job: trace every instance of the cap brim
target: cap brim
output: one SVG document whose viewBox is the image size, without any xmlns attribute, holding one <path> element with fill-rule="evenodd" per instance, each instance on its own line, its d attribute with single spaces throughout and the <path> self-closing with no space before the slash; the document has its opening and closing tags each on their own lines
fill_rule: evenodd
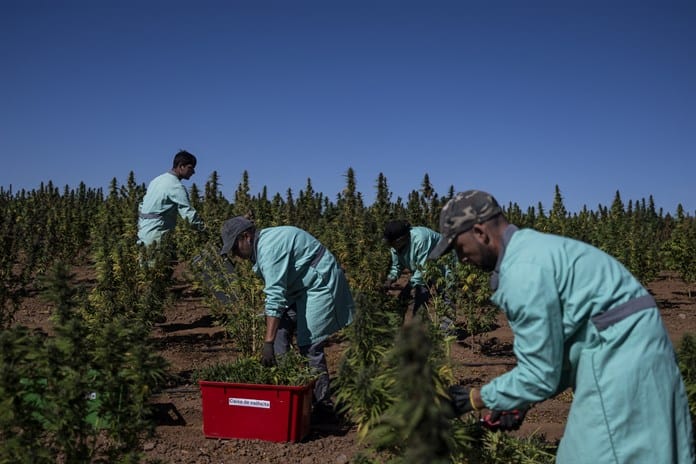
<svg viewBox="0 0 696 464">
<path fill-rule="evenodd" d="M 447 252 L 452 246 L 453 240 L 442 237 L 434 249 L 428 254 L 428 259 L 431 260 L 437 259 Z"/>
<path fill-rule="evenodd" d="M 232 247 L 232 244 L 225 244 L 221 249 L 219 254 L 222 256 L 223 256 L 227 255 Z"/>
</svg>

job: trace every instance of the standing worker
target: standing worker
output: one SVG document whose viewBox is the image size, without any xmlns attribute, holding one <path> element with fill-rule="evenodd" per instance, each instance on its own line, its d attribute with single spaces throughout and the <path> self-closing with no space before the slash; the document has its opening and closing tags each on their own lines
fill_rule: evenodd
<svg viewBox="0 0 696 464">
<path fill-rule="evenodd" d="M 250 260 L 257 275 L 264 280 L 266 327 L 262 356 L 262 363 L 267 366 L 275 364 L 275 355 L 287 353 L 294 333 L 300 353 L 308 358 L 310 366 L 322 372 L 314 387 L 314 413 L 330 414 L 334 411 L 330 397 L 328 369 L 324 349 L 327 338 L 332 334 L 349 325 L 353 320 L 354 302 L 345 276 L 332 253 L 308 232 L 292 226 L 279 226 L 258 230 L 250 220 L 241 215 L 223 222 L 221 233 L 223 244 L 221 255 L 226 256 L 230 253 L 240 258 Z"/>
<path fill-rule="evenodd" d="M 516 428 L 522 422 L 527 405 L 552 397 L 570 387 L 574 394 L 565 429 L 557 454 L 557 463 L 612 463 L 617 464 L 694 463 L 693 436 L 688 404 L 674 349 L 663 325 L 654 298 L 617 260 L 591 245 L 572 239 L 516 227 L 508 222 L 496 200 L 489 193 L 471 190 L 456 195 L 444 207 L 440 216 L 441 241 L 429 257 L 433 259 L 454 248 L 461 263 L 470 263 L 491 273 L 492 301 L 504 310 L 513 332 L 517 366 L 477 390 L 458 385 L 450 387 L 454 408 L 459 414 L 484 408 L 491 409 L 505 427 Z"/>
<path fill-rule="evenodd" d="M 194 173 L 197 161 L 195 156 L 185 150 L 181 150 L 174 156 L 172 169 L 153 179 L 148 186 L 146 193 L 139 207 L 138 234 L 138 243 L 148 246 L 161 240 L 164 235 L 174 229 L 176 225 L 177 214 L 202 231 L 204 227 L 203 222 L 195 210 L 190 204 L 188 193 L 180 180 L 184 179 L 188 180 Z"/>
<path fill-rule="evenodd" d="M 402 297 L 409 296 L 413 289 L 414 295 L 413 308 L 410 312 L 406 311 L 405 323 L 409 322 L 421 306 L 429 302 L 431 297 L 430 288 L 432 283 L 424 281 L 423 268 L 428 258 L 429 253 L 436 247 L 442 237 L 439 233 L 426 227 L 418 226 L 413 227 L 407 220 L 392 220 L 385 225 L 383 237 L 390 250 L 391 262 L 386 281 L 384 285 L 385 289 L 390 289 L 406 268 L 410 271 L 409 282 L 402 291 Z M 450 319 L 443 317 L 442 322 L 444 331 L 453 323 Z M 447 268 L 442 268 L 443 275 L 447 275 Z"/>
</svg>

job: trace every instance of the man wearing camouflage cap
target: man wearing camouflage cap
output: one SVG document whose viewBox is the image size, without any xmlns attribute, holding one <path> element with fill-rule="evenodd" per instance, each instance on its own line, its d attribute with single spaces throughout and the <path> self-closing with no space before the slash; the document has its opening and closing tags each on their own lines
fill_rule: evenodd
<svg viewBox="0 0 696 464">
<path fill-rule="evenodd" d="M 492 415 L 509 428 L 519 427 L 528 406 L 572 388 L 574 395 L 564 434 L 558 449 L 557 463 L 694 463 L 694 452 L 691 423 L 685 390 L 672 345 L 663 325 L 654 298 L 617 260 L 591 245 L 572 239 L 516 227 L 507 221 L 497 201 L 487 192 L 471 190 L 456 195 L 443 208 L 440 218 L 441 241 L 429 256 L 432 260 L 454 248 L 461 263 L 469 263 L 491 273 L 492 301 L 504 310 L 514 334 L 514 351 L 518 361 L 516 367 L 478 389 L 456 385 L 449 388 L 454 408 L 459 414 L 484 408 L 493 410 Z"/>
</svg>

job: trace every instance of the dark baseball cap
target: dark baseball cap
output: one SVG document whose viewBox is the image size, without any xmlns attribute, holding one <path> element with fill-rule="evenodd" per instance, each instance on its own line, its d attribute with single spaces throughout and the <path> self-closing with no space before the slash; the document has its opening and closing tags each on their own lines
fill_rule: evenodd
<svg viewBox="0 0 696 464">
<path fill-rule="evenodd" d="M 221 233 L 223 244 L 220 253 L 221 255 L 225 255 L 232 249 L 239 234 L 253 227 L 255 225 L 250 220 L 243 216 L 238 216 L 227 220 L 222 224 Z"/>
<path fill-rule="evenodd" d="M 428 259 L 437 259 L 448 251 L 459 234 L 470 229 L 476 224 L 480 224 L 503 212 L 494 196 L 479 190 L 469 190 L 457 194 L 445 204 L 440 214 L 439 226 L 441 238 L 437 245 L 429 254 Z"/>
<path fill-rule="evenodd" d="M 396 240 L 409 234 L 411 227 L 410 223 L 405 220 L 392 220 L 385 225 L 384 233 L 383 236 L 385 241 L 389 242 L 393 242 Z"/>
</svg>

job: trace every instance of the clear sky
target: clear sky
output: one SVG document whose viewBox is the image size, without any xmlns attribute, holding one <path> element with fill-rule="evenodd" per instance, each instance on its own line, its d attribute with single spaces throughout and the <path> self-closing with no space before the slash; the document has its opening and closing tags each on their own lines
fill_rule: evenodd
<svg viewBox="0 0 696 464">
<path fill-rule="evenodd" d="M 113 177 L 123 184 L 131 170 L 142 184 L 171 167 L 172 156 L 181 148 L 198 156 L 197 174 L 189 181 L 202 187 L 214 169 L 219 173 L 223 193 L 229 201 L 247 169 L 253 195 L 266 186 L 270 196 L 292 189 L 296 196 L 310 177 L 314 189 L 333 199 L 345 187 L 345 172 L 352 167 L 367 205 L 373 203 L 378 173 L 385 174 L 394 201 L 419 188 L 426 172 L 438 194 L 475 188 L 489 190 L 501 203 L 516 202 L 523 208 L 541 203 L 549 209 L 558 184 L 569 211 L 610 205 L 618 189 L 625 203 L 653 196 L 658 207 L 672 213 L 680 202 L 692 216 L 696 210 L 696 11 L 695 1 L 566 1 L 236 0 L 0 0 L 0 187 L 33 189 L 51 179 L 55 185 L 106 187 Z"/>
</svg>

